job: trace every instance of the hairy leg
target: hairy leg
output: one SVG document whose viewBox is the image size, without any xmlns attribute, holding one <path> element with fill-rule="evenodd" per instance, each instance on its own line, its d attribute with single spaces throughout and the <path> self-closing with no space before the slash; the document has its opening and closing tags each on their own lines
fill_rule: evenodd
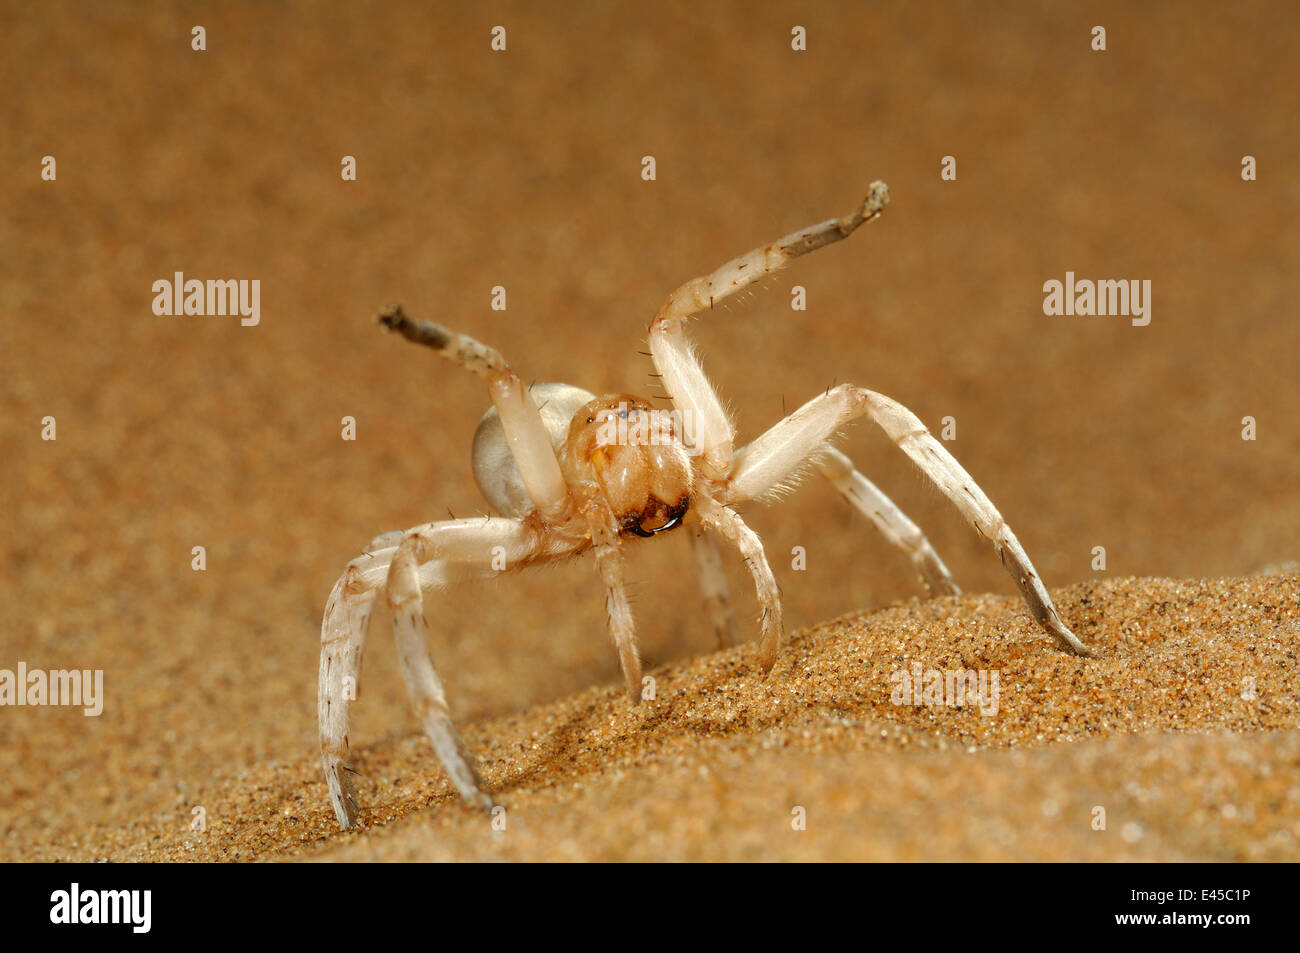
<svg viewBox="0 0 1300 953">
<path fill-rule="evenodd" d="M 701 521 L 693 521 L 690 526 L 692 547 L 697 563 L 705 611 L 713 629 L 718 647 L 723 648 L 737 644 L 736 630 L 726 578 L 723 570 L 715 532 Z"/>
<path fill-rule="evenodd" d="M 994 505 L 963 468 L 913 413 L 902 405 L 878 393 L 846 383 L 810 401 L 751 443 L 735 466 L 720 501 L 730 504 L 763 495 L 818 451 L 822 443 L 848 422 L 865 415 L 870 416 L 955 505 L 980 534 L 990 540 L 1038 623 L 1061 645 L 1078 655 L 1095 655 L 1063 624 L 1047 592 L 1020 543 Z"/>
<path fill-rule="evenodd" d="M 930 592 L 937 594 L 960 594 L 961 590 L 944 563 L 921 530 L 886 494 L 855 468 L 848 457 L 828 444 L 824 444 L 815 452 L 813 463 L 820 473 L 856 508 L 871 521 L 888 541 L 908 555 L 922 581 Z"/>
<path fill-rule="evenodd" d="M 702 494 L 695 501 L 695 509 L 706 525 L 716 531 L 739 551 L 754 580 L 760 609 L 761 634 L 759 661 L 764 671 L 770 671 L 775 662 L 782 633 L 782 610 L 779 590 L 759 538 L 734 511 Z"/>
<path fill-rule="evenodd" d="M 635 624 L 625 590 L 625 573 L 616 520 L 607 507 L 594 503 L 589 505 L 587 516 L 598 572 L 606 589 L 606 609 L 608 630 L 617 650 L 631 704 L 640 704 L 642 688 L 642 667 L 635 636 Z"/>
<path fill-rule="evenodd" d="M 414 704 L 432 744 L 457 789 L 468 802 L 484 807 L 492 806 L 450 720 L 442 687 L 427 651 L 427 625 L 422 612 L 421 590 L 444 585 L 456 579 L 493 576 L 493 560 L 502 559 L 507 570 L 536 553 L 535 536 L 518 519 L 453 520 L 427 524 L 403 533 L 388 533 L 374 541 L 380 547 L 353 560 L 335 585 L 328 602 L 323 622 L 318 708 L 323 768 L 340 827 L 351 827 L 357 819 L 358 805 L 347 762 L 349 705 L 357 697 L 362 651 L 375 600 L 382 589 L 387 591 L 387 603 L 394 613 L 394 632 L 405 679 Z"/>
<path fill-rule="evenodd" d="M 695 451 L 703 456 L 704 474 L 714 480 L 724 479 L 730 466 L 735 430 L 683 332 L 682 321 L 788 264 L 790 260 L 850 236 L 859 226 L 879 216 L 889 201 L 888 186 L 877 180 L 859 209 L 842 218 L 825 221 L 753 250 L 725 264 L 711 274 L 690 280 L 673 292 L 651 321 L 649 328 L 649 343 L 654 364 L 676 408 L 692 417 Z"/>
<path fill-rule="evenodd" d="M 345 829 L 354 823 L 359 809 L 350 766 L 347 762 L 349 751 L 348 730 L 349 702 L 356 698 L 365 639 L 374 603 L 374 591 L 364 587 L 357 577 L 357 572 L 351 564 L 336 583 L 328 599 L 322 624 L 320 668 L 318 682 L 318 714 L 322 767 L 339 825 Z"/>
<path fill-rule="evenodd" d="M 497 410 L 516 464 L 530 498 L 544 517 L 557 520 L 564 516 L 570 505 L 567 489 L 549 436 L 537 407 L 529 397 L 520 379 L 497 351 L 466 335 L 451 331 L 433 322 L 411 319 L 399 305 L 381 312 L 380 321 L 386 328 L 399 332 L 409 340 L 430 347 L 444 357 L 487 381 L 491 399 Z"/>
</svg>

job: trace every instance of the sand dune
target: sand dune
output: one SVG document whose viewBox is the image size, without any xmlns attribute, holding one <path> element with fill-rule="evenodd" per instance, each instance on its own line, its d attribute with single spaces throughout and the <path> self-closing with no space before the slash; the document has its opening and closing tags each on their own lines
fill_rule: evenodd
<svg viewBox="0 0 1300 953">
<path fill-rule="evenodd" d="M 505 811 L 504 826 L 456 799 L 423 736 L 411 734 L 353 748 L 365 814 L 360 831 L 337 832 L 314 754 L 209 778 L 190 798 L 206 806 L 206 831 L 187 830 L 182 811 L 125 824 L 82 827 L 76 847 L 11 836 L 9 849 L 22 859 L 200 860 L 321 859 L 503 859 L 1240 860 L 1294 859 L 1300 828 L 1300 573 L 1211 581 L 1126 579 L 1077 585 L 1052 593 L 1082 638 L 1104 652 L 1099 660 L 1079 660 L 1054 649 L 1015 598 L 971 595 L 916 602 L 841 618 L 793 635 L 770 677 L 758 677 L 747 645 L 655 670 L 656 698 L 633 710 L 617 686 L 594 688 L 559 702 L 467 726 L 466 738 Z M 900 705 L 891 701 L 891 673 L 917 664 L 926 669 L 996 672 L 1000 691 L 996 714 L 984 715 L 976 705 Z"/>
</svg>

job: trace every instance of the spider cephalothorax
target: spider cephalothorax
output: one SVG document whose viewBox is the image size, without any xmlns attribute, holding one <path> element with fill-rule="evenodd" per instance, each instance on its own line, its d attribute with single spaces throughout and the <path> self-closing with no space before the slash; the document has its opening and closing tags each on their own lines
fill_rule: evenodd
<svg viewBox="0 0 1300 953">
<path fill-rule="evenodd" d="M 368 620 L 381 593 L 392 615 L 403 675 L 429 739 L 455 786 L 466 801 L 487 809 L 493 804 L 450 718 L 443 689 L 427 650 L 423 592 L 464 579 L 491 576 L 591 550 L 606 593 L 608 623 L 631 700 L 640 701 L 641 665 L 624 585 L 621 546 L 627 537 L 650 537 L 683 524 L 690 525 L 709 617 L 719 644 L 732 644 L 734 629 L 717 541 L 735 547 L 753 578 L 760 611 L 759 663 L 765 672 L 774 664 L 782 630 L 780 593 L 759 539 L 732 508 L 743 501 L 770 497 L 802 469 L 811 465 L 909 556 L 931 591 L 960 592 L 922 532 L 829 441 L 844 425 L 865 415 L 879 425 L 995 548 L 1037 621 L 1063 648 L 1081 655 L 1092 654 L 1064 624 L 1018 540 L 979 486 L 909 410 L 882 394 L 844 383 L 815 397 L 743 448 L 735 449 L 735 429 L 684 334 L 683 321 L 804 254 L 846 237 L 879 215 L 890 199 L 885 183 L 875 182 L 859 209 L 760 247 L 676 289 L 649 324 L 650 355 L 674 406 L 668 411 L 625 393 L 599 397 L 572 385 L 553 383 L 526 387 L 498 352 L 466 336 L 392 308 L 381 314 L 381 323 L 486 379 L 493 405 L 473 438 L 473 469 L 477 484 L 499 517 L 435 522 L 380 536 L 343 573 L 330 596 L 322 625 L 319 712 L 323 766 L 336 815 L 343 828 L 356 822 L 358 808 L 347 762 L 348 703 L 354 698 Z"/>
<path fill-rule="evenodd" d="M 689 507 L 694 478 L 691 460 L 672 413 L 653 407 L 648 400 L 627 395 L 605 395 L 584 405 L 571 419 L 560 466 L 569 484 L 597 487 L 622 530 L 645 538 L 679 525 Z"/>
</svg>

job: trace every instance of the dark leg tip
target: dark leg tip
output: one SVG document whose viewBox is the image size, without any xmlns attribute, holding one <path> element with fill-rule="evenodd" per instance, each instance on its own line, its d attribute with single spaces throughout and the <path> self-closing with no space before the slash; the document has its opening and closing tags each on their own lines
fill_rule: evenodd
<svg viewBox="0 0 1300 953">
<path fill-rule="evenodd" d="M 378 316 L 379 323 L 389 330 L 399 330 L 408 320 L 401 305 L 390 305 L 382 310 Z"/>
</svg>

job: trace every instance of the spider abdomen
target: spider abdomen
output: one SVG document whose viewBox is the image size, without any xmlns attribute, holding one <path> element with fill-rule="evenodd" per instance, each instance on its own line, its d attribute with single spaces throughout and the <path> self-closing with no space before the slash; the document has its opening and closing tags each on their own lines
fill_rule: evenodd
<svg viewBox="0 0 1300 953">
<path fill-rule="evenodd" d="M 527 492 L 521 475 L 510 450 L 497 409 L 491 408 L 482 418 L 475 433 L 472 452 L 472 464 L 475 480 L 486 500 L 502 515 L 521 519 L 535 508 Z M 594 399 L 594 395 L 580 388 L 562 383 L 538 383 L 529 388 L 529 395 L 536 405 L 558 456 L 562 453 L 569 430 L 570 422 L 579 409 Z"/>
</svg>

